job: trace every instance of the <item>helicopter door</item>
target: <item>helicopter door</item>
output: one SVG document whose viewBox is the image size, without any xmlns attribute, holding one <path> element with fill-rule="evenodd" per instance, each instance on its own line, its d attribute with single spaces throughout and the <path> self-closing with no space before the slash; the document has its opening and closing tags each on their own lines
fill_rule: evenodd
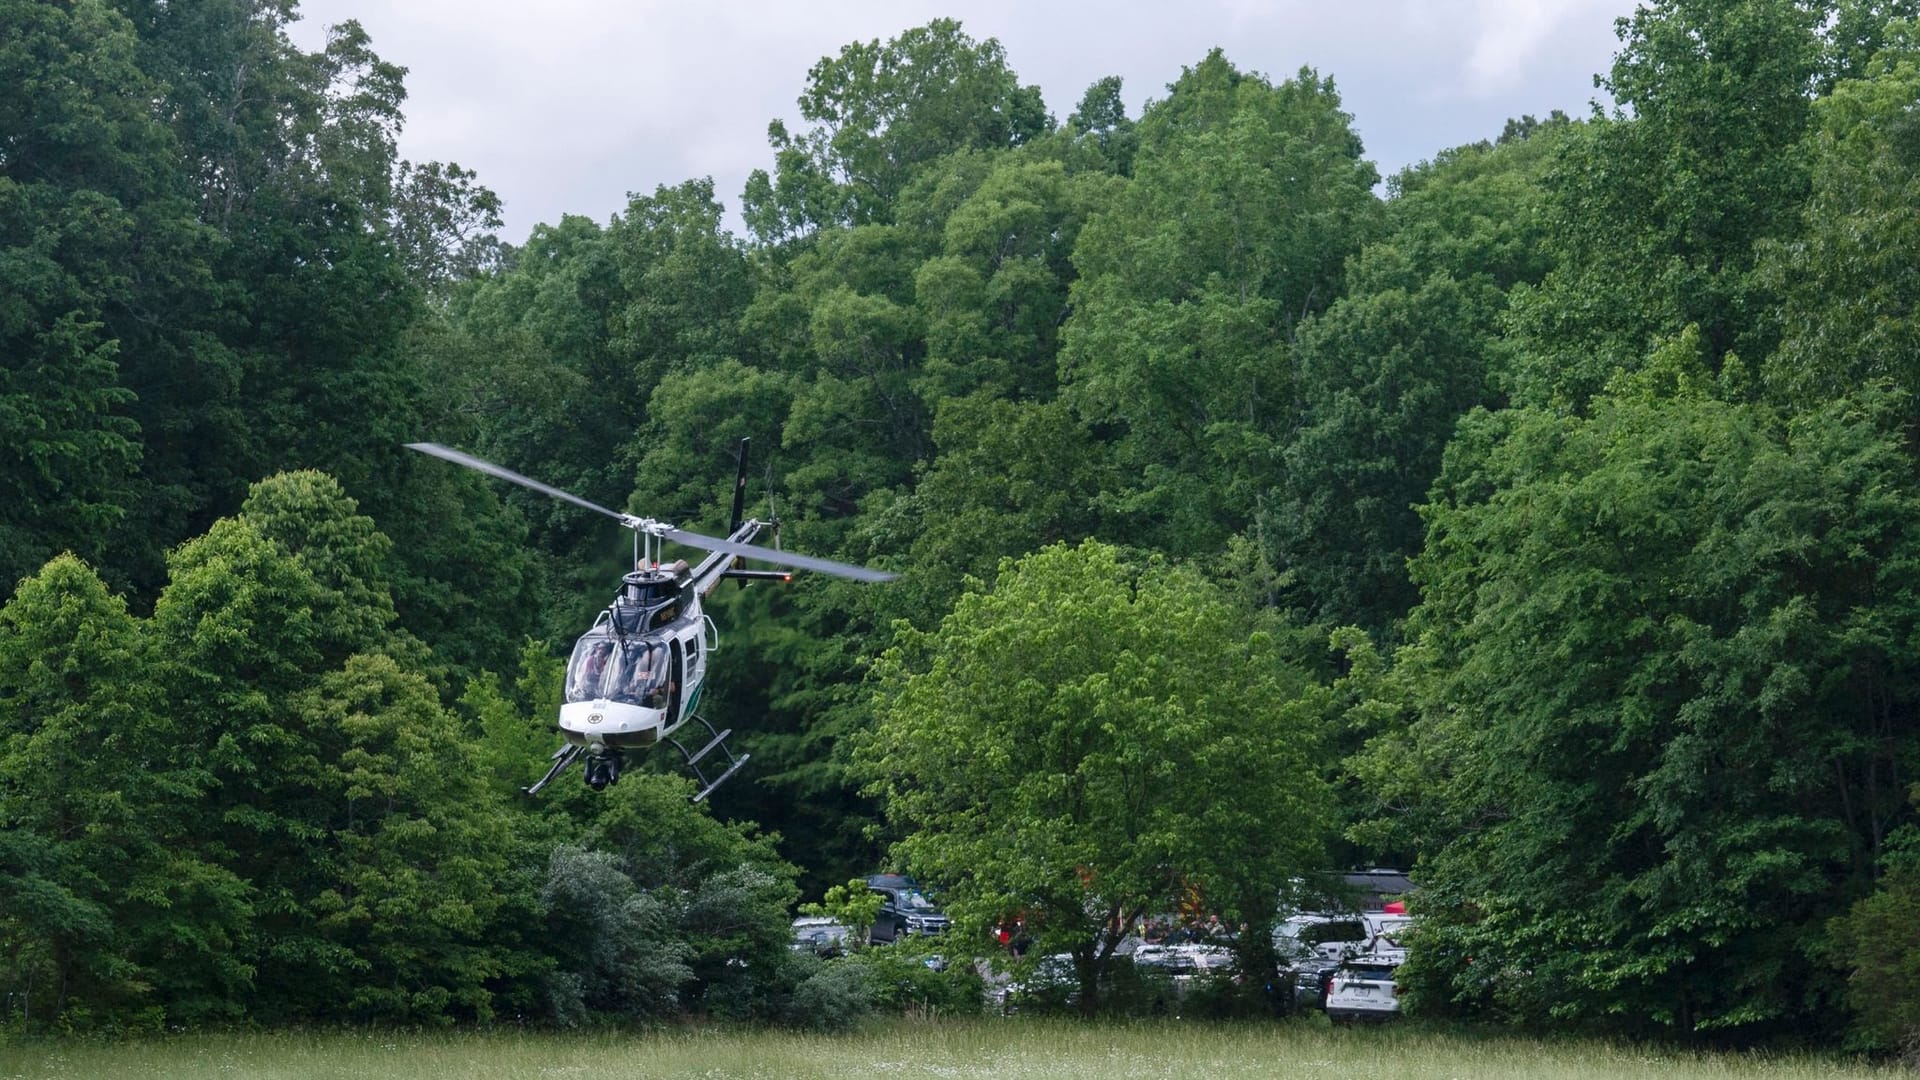
<svg viewBox="0 0 1920 1080">
<path fill-rule="evenodd" d="M 688 640 L 684 683 L 689 687 L 689 693 L 697 693 L 704 683 L 705 669 L 705 653 L 710 651 L 700 635 L 696 635 Z"/>
<path fill-rule="evenodd" d="M 667 721 L 669 725 L 677 723 L 681 714 L 684 680 L 681 676 L 684 671 L 681 641 L 677 638 L 671 640 L 669 644 L 670 653 L 668 690 Z"/>
</svg>

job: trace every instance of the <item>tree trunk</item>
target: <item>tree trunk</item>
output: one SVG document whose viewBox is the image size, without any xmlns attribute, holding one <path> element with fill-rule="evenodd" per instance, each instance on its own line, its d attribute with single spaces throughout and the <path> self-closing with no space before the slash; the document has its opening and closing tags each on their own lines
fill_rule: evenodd
<svg viewBox="0 0 1920 1080">
<path fill-rule="evenodd" d="M 1092 1019 L 1097 1015 L 1100 1006 L 1099 993 L 1099 980 L 1100 965 L 1096 944 L 1074 949 L 1073 956 L 1076 973 L 1080 984 L 1079 1011 L 1083 1018 Z"/>
</svg>

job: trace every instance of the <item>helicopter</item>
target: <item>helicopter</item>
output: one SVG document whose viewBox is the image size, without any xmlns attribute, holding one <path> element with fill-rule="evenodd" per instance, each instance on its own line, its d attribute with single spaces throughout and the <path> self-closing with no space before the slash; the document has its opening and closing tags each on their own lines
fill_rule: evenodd
<svg viewBox="0 0 1920 1080">
<path fill-rule="evenodd" d="M 565 741 L 552 756 L 546 775 L 523 791 L 530 796 L 539 792 L 576 761 L 583 761 L 584 780 L 595 792 L 619 781 L 627 753 L 667 744 L 678 750 L 701 785 L 692 802 L 701 802 L 742 768 L 751 755 L 734 753 L 725 745 L 732 729 L 718 730 L 697 711 L 708 674 L 709 658 L 718 648 L 718 632 L 701 603 L 724 580 L 791 580 L 791 571 L 747 569 L 740 564 L 746 558 L 868 582 L 892 581 L 896 574 L 752 544 L 763 531 L 778 530 L 778 520 L 742 519 L 749 443 L 741 439 L 728 537 L 721 539 L 683 530 L 656 520 L 615 511 L 474 456 L 436 443 L 410 443 L 406 446 L 612 518 L 635 533 L 635 569 L 623 575 L 619 592 L 575 644 L 566 667 L 563 698 L 556 726 Z M 691 569 L 684 559 L 661 563 L 661 546 L 668 541 L 710 553 Z M 699 764 L 717 750 L 724 758 L 725 770 L 710 782 Z M 692 722 L 707 736 L 699 750 L 691 750 L 678 733 Z"/>
</svg>

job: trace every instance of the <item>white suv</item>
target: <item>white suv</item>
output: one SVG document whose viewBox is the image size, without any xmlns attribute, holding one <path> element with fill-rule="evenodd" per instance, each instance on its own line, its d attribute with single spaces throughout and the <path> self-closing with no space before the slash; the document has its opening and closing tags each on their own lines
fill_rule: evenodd
<svg viewBox="0 0 1920 1080">
<path fill-rule="evenodd" d="M 1412 917 L 1404 915 L 1369 914 L 1363 917 L 1369 933 L 1369 938 L 1364 948 L 1359 951 L 1358 955 L 1387 959 L 1395 963 L 1403 962 L 1406 958 L 1407 942 L 1406 932 L 1412 928 L 1414 921 Z"/>
<path fill-rule="evenodd" d="M 1273 941 L 1276 954 L 1284 961 L 1291 963 L 1309 960 L 1320 960 L 1335 963 L 1363 950 L 1377 932 L 1363 917 L 1304 913 L 1287 918 L 1274 928 Z"/>
<path fill-rule="evenodd" d="M 1389 958 L 1377 956 L 1363 956 L 1350 959 L 1340 965 L 1331 978 L 1325 1006 L 1326 1014 L 1335 1021 L 1384 1020 L 1394 1018 L 1399 1012 L 1398 988 L 1394 980 L 1397 963 Z"/>
</svg>

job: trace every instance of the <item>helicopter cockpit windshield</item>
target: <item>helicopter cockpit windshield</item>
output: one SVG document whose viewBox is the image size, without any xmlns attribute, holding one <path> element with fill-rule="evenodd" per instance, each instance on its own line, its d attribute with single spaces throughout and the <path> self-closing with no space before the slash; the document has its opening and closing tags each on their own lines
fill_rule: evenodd
<svg viewBox="0 0 1920 1080">
<path fill-rule="evenodd" d="M 652 708 L 665 708 L 667 696 L 669 653 L 664 642 L 643 640 L 621 641 L 606 633 L 597 630 L 581 637 L 577 642 L 567 669 L 566 702 L 605 700 Z"/>
</svg>

